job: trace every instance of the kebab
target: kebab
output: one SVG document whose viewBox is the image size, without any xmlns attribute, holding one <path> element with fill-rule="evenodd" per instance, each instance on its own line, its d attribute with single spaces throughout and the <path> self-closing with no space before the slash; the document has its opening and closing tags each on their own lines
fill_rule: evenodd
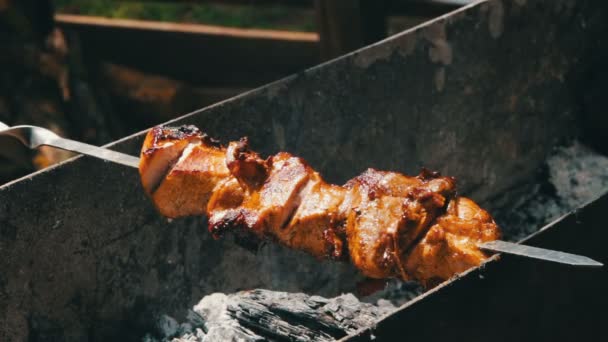
<svg viewBox="0 0 608 342">
<path fill-rule="evenodd" d="M 262 239 L 273 240 L 293 248 L 304 250 L 320 258 L 349 259 L 365 274 L 374 278 L 396 277 L 417 280 L 428 286 L 481 263 L 487 256 L 478 248 L 575 266 L 590 267 L 603 267 L 602 263 L 584 256 L 498 240 L 500 232 L 490 215 L 469 199 L 456 196 L 454 179 L 426 171 L 415 177 L 370 169 L 341 187 L 325 183 L 320 175 L 302 160 L 287 153 L 280 153 L 265 160 L 249 149 L 246 138 L 232 143 L 226 148 L 191 125 L 175 128 L 157 127 L 149 132 L 144 143 L 141 160 L 130 155 L 64 138 L 42 127 L 25 125 L 10 127 L 0 122 L 0 136 L 15 138 L 30 149 L 45 145 L 84 154 L 140 170 L 142 185 L 162 214 L 173 217 L 205 214 L 209 216 L 209 228 L 216 238 L 228 230 L 249 240 Z"/>
<path fill-rule="evenodd" d="M 170 218 L 198 215 L 207 215 L 209 232 L 217 239 L 229 232 L 248 239 L 270 240 L 294 249 L 302 250 L 316 257 L 350 261 L 367 277 L 380 279 L 396 277 L 405 280 L 414 280 L 428 286 L 444 280 L 481 263 L 489 256 L 478 248 L 478 244 L 500 238 L 500 230 L 490 215 L 470 199 L 457 196 L 454 178 L 425 170 L 415 178 L 398 173 L 370 169 L 341 186 L 328 183 L 302 159 L 285 152 L 264 158 L 250 149 L 246 138 L 231 142 L 225 147 L 193 126 L 176 127 L 155 127 L 147 135 L 142 149 L 139 169 L 143 186 L 161 214 Z"/>
</svg>

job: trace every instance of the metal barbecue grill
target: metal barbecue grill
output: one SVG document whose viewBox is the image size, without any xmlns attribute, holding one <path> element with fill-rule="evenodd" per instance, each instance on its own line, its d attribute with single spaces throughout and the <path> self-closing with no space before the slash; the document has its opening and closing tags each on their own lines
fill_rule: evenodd
<svg viewBox="0 0 608 342">
<path fill-rule="evenodd" d="M 608 22 L 608 3 L 599 1 L 496 0 L 478 2 L 335 60 L 174 120 L 171 124 L 193 124 L 224 142 L 247 134 L 255 149 L 267 155 L 283 149 L 305 158 L 331 182 L 341 183 L 369 167 L 415 174 L 422 165 L 458 177 L 460 190 L 486 207 L 500 219 L 507 238 L 516 239 L 521 236 L 513 208 L 548 180 L 540 170 L 555 148 L 578 138 L 604 149 L 602 96 L 605 86 Z M 318 261 L 300 253 L 269 244 L 253 255 L 228 238 L 215 242 L 207 232 L 204 217 L 169 221 L 159 216 L 140 186 L 139 175 L 133 169 L 87 157 L 77 158 L 0 187 L 0 340 L 139 340 L 159 313 L 184 318 L 186 310 L 207 294 L 257 288 L 331 296 L 353 291 L 361 276 L 348 264 Z M 608 315 L 608 273 L 502 256 L 424 293 L 378 320 L 376 324 L 342 339 L 346 341 L 386 340 L 399 335 L 401 339 L 497 341 L 601 338 Z M 586 255 L 606 264 L 608 258 L 605 246 L 608 234 L 602 215 L 608 210 L 608 196 L 592 193 L 582 206 L 548 225 L 533 234 L 526 230 L 526 244 Z M 110 148 L 136 156 L 143 140 L 142 132 L 113 143 Z"/>
</svg>

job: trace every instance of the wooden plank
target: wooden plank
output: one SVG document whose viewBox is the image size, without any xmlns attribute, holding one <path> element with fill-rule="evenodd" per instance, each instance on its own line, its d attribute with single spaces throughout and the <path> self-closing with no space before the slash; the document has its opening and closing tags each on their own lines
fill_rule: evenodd
<svg viewBox="0 0 608 342">
<path fill-rule="evenodd" d="M 249 87 L 263 84 L 302 70 L 319 62 L 319 50 L 318 35 L 314 33 L 268 30 L 231 28 L 217 26 L 116 19 L 74 15 L 57 15 L 56 19 L 58 26 L 81 37 L 85 54 L 89 57 L 137 68 L 143 71 L 188 82 L 195 85 L 216 86 L 232 86 Z"/>
<path fill-rule="evenodd" d="M 65 26 L 68 25 L 94 26 L 103 27 L 120 28 L 136 30 L 159 31 L 196 34 L 219 36 L 230 38 L 244 38 L 312 42 L 317 42 L 317 34 L 308 32 L 286 31 L 262 29 L 249 29 L 210 25 L 184 23 L 166 22 L 150 21 L 127 19 L 114 19 L 102 17 L 64 14 L 57 14 L 55 17 L 58 24 Z"/>
<path fill-rule="evenodd" d="M 244 5 L 276 5 L 298 7 L 311 7 L 315 4 L 313 0 L 175 0 L 171 1 L 165 0 L 164 2 L 195 3 L 208 4 L 208 3 L 215 4 Z M 410 10 L 418 6 L 421 8 L 441 7 L 446 6 L 455 7 L 459 7 L 473 2 L 473 0 L 391 0 L 386 1 L 391 11 L 397 10 L 398 11 L 405 9 Z M 115 0 L 118 2 L 131 2 L 135 1 L 140 2 L 144 1 L 155 2 L 159 2 L 159 0 Z M 326 2 L 335 1 L 335 0 L 326 1 Z"/>
<path fill-rule="evenodd" d="M 172 0 L 174 1 L 165 0 L 164 2 L 193 3 L 213 3 L 218 4 L 241 5 L 277 5 L 299 7 L 313 7 L 313 0 Z M 134 2 L 132 1 L 141 2 L 163 2 L 158 0 L 115 0 L 118 2 Z"/>
<path fill-rule="evenodd" d="M 447 9 L 454 9 L 471 3 L 475 0 L 385 0 L 389 13 L 394 13 L 416 15 L 423 15 L 420 13 L 435 13 Z M 310 8 L 314 6 L 314 0 L 175 0 L 171 1 L 165 0 L 164 2 L 195 3 L 202 4 L 215 4 L 264 6 L 275 5 Z M 135 1 L 140 2 L 144 1 L 153 2 L 163 2 L 158 0 L 115 0 L 118 2 L 131 2 Z M 335 0 L 325 1 L 326 2 L 334 2 Z M 356 2 L 356 0 L 351 0 L 351 2 Z"/>
<path fill-rule="evenodd" d="M 315 5 L 318 31 L 320 36 L 321 46 L 321 54 L 324 59 L 330 59 L 354 50 L 379 40 L 385 37 L 387 32 L 386 21 L 386 11 L 385 2 L 378 0 L 374 1 L 368 0 L 336 0 L 330 1 L 316 0 Z"/>
</svg>

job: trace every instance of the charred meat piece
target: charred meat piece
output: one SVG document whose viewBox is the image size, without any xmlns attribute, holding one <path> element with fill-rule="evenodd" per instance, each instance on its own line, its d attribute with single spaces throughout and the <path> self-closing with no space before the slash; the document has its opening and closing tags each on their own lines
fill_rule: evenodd
<svg viewBox="0 0 608 342">
<path fill-rule="evenodd" d="M 270 159 L 268 170 L 262 171 L 268 176 L 262 179 L 258 188 L 247 185 L 243 187 L 245 192 L 243 201 L 238 207 L 224 211 L 224 217 L 213 215 L 210 221 L 210 230 L 215 235 L 221 235 L 224 230 L 244 229 L 252 232 L 261 238 L 275 236 L 286 224 L 300 204 L 300 193 L 314 171 L 303 162 L 300 158 L 294 157 L 286 153 L 280 153 Z M 237 179 L 240 184 L 247 183 L 237 174 Z M 216 208 L 208 207 L 212 214 Z M 242 167 L 231 168 L 241 170 Z M 247 176 L 253 176 L 249 172 Z"/>
<path fill-rule="evenodd" d="M 446 205 L 447 201 L 446 197 L 452 196 L 454 192 L 454 179 L 439 176 L 429 179 L 422 177 L 407 177 L 396 173 L 377 171 L 370 168 L 362 175 L 350 181 L 347 185 L 350 189 L 348 195 L 349 203 L 342 208 L 348 210 L 346 232 L 351 260 L 366 275 L 372 278 L 385 278 L 399 276 L 404 279 L 411 278 L 402 265 L 402 261 L 413 242 L 421 236 Z"/>
<path fill-rule="evenodd" d="M 329 239 L 327 230 L 331 227 L 333 215 L 342 201 L 345 190 L 341 187 L 328 184 L 301 159 L 286 153 L 280 153 L 265 160 L 260 159 L 259 155 L 249 150 L 246 139 L 231 143 L 228 148 L 226 161 L 231 173 L 240 185 L 243 196 L 237 201 L 230 200 L 236 190 L 234 181 L 217 188 L 218 194 L 208 206 L 210 230 L 215 236 L 220 236 L 225 230 L 240 234 L 247 231 L 259 238 L 269 238 L 295 249 L 301 249 L 314 255 L 321 256 L 330 254 L 337 258 L 341 257 L 343 246 L 340 238 Z"/>
<path fill-rule="evenodd" d="M 501 233 L 490 215 L 469 199 L 456 196 L 455 179 L 424 170 L 418 177 L 370 169 L 342 186 L 329 184 L 303 160 L 283 151 L 266 159 L 249 149 L 247 138 L 230 143 L 226 149 L 191 125 L 179 128 L 157 127 L 150 131 L 144 143 L 140 171 L 144 188 L 162 214 L 169 217 L 207 215 L 210 231 L 217 239 L 227 231 L 236 234 L 239 239 L 275 241 L 290 248 L 302 250 L 319 258 L 348 259 L 366 276 L 378 279 L 396 277 L 406 280 L 417 280 L 427 286 L 433 285 L 480 263 L 488 257 L 477 247 L 478 243 L 498 239 Z"/>
<path fill-rule="evenodd" d="M 419 243 L 413 246 L 411 253 L 405 257 L 404 263 L 406 271 L 411 278 L 418 280 L 425 286 L 433 286 L 440 282 L 479 264 L 488 257 L 476 245 L 480 243 L 500 239 L 500 233 L 496 224 L 488 213 L 471 200 L 463 197 L 459 197 L 450 201 L 446 213 L 438 218 Z"/>
<path fill-rule="evenodd" d="M 146 136 L 142 149 L 140 165 L 140 174 L 143 186 L 146 192 L 150 193 L 154 192 L 167 173 L 177 161 L 186 147 L 190 144 L 196 144 L 201 142 L 202 134 L 196 127 L 190 126 L 184 126 L 176 129 L 172 128 L 155 127 Z"/>
<path fill-rule="evenodd" d="M 174 166 L 167 174 L 152 196 L 155 203 L 164 216 L 173 218 L 182 216 L 201 215 L 206 213 L 206 207 L 215 187 L 230 175 L 226 166 L 224 150 L 203 143 L 188 145 Z"/>
<path fill-rule="evenodd" d="M 205 208 L 210 197 L 216 185 L 230 175 L 225 163 L 225 150 L 216 142 L 193 126 L 184 126 L 177 128 L 157 127 L 151 130 L 146 137 L 141 153 L 140 172 L 143 187 L 152 198 L 155 205 L 163 215 L 172 218 L 193 215 L 202 215 L 206 213 Z"/>
<path fill-rule="evenodd" d="M 344 234 L 338 209 L 343 200 L 345 192 L 344 188 L 326 183 L 316 172 L 310 178 L 307 184 L 301 189 L 298 200 L 299 206 L 294 210 L 290 221 L 277 233 L 277 239 L 282 243 L 291 248 L 303 250 L 315 256 L 328 256 L 335 259 L 341 259 L 344 255 Z"/>
<path fill-rule="evenodd" d="M 243 188 L 245 188 L 251 191 L 257 189 L 267 177 L 268 166 L 266 161 L 262 159 L 257 153 L 249 150 L 248 142 L 248 138 L 242 138 L 237 142 L 231 142 L 228 147 L 226 153 L 226 164 L 232 175 L 236 178 Z"/>
</svg>

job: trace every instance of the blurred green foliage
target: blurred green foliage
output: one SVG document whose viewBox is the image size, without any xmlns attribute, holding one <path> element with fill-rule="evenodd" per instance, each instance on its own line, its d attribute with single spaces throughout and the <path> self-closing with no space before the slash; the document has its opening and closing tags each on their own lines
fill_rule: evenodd
<svg viewBox="0 0 608 342">
<path fill-rule="evenodd" d="M 205 4 L 159 2 L 127 2 L 112 0 L 55 0 L 56 12 L 61 13 L 78 14 L 116 18 L 160 21 L 198 23 L 246 28 L 259 28 L 304 31 L 315 31 L 313 11 L 310 11 L 277 5 L 269 6 Z"/>
</svg>

